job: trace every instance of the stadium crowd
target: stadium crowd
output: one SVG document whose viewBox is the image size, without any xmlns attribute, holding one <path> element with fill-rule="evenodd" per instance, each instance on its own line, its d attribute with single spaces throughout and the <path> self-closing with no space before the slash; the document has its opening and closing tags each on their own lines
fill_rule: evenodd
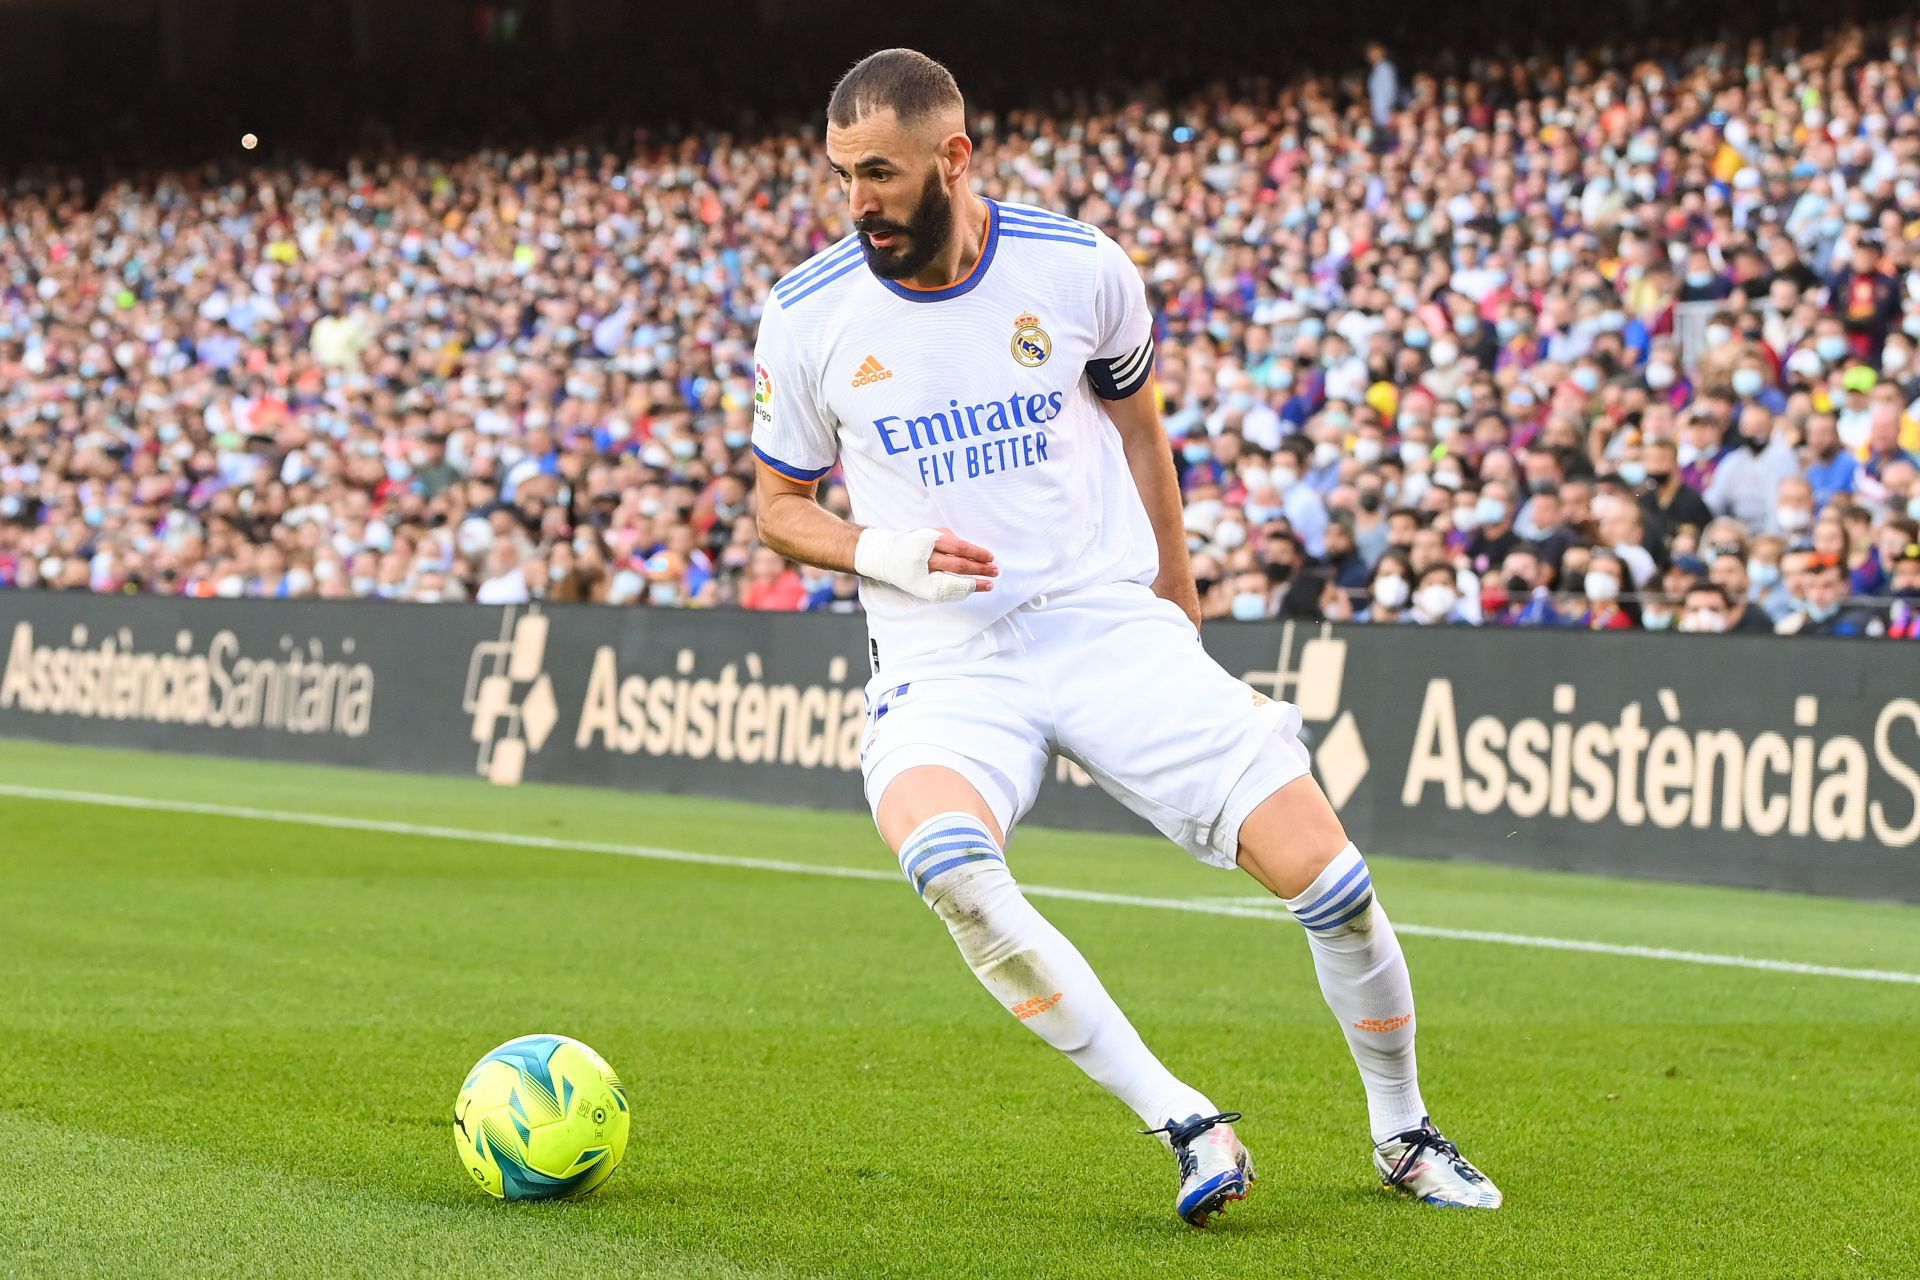
<svg viewBox="0 0 1920 1280">
<path fill-rule="evenodd" d="M 1177 105 L 976 116 L 976 184 L 986 194 L 1051 207 L 1105 227 L 1138 262 L 1157 310 L 1160 387 L 1207 616 L 1920 637 L 1920 45 L 1911 19 L 1891 28 L 1843 28 L 1820 45 L 1703 46 L 1675 59 L 1611 53 L 1400 68 L 1380 49 L 1348 75 L 1296 80 L 1262 98 L 1218 89 Z M 791 565 L 755 540 L 748 445 L 757 308 L 778 276 L 843 234 L 844 208 L 813 131 L 706 136 L 608 154 L 584 149 L 369 158 L 336 172 L 292 164 L 197 170 L 86 193 L 76 181 L 18 180 L 0 190 L 0 587 L 236 596 L 521 601 L 855 610 L 854 580 Z M 845 514 L 846 492 L 829 478 L 822 501 Z"/>
</svg>

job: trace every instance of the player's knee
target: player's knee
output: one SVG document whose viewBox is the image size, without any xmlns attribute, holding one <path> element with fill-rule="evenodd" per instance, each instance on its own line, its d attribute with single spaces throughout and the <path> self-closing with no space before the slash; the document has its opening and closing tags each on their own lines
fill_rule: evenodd
<svg viewBox="0 0 1920 1280">
<path fill-rule="evenodd" d="M 998 842 L 979 818 L 965 812 L 952 811 L 934 815 L 917 826 L 900 845 L 898 856 L 902 872 L 927 904 L 945 917 L 957 910 L 978 910 L 990 883 L 1000 880 L 1011 883 Z"/>
</svg>

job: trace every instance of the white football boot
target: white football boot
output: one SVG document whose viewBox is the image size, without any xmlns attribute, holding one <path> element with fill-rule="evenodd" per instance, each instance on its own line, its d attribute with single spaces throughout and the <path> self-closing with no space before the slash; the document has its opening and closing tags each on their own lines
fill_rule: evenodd
<svg viewBox="0 0 1920 1280">
<path fill-rule="evenodd" d="M 1498 1209 L 1502 1203 L 1502 1194 L 1489 1178 L 1463 1157 L 1454 1144 L 1444 1138 L 1428 1119 L 1419 1127 L 1376 1146 L 1372 1158 L 1385 1187 L 1405 1193 L 1427 1203 L 1449 1208 Z"/>
<path fill-rule="evenodd" d="M 1163 1128 L 1146 1132 L 1159 1135 L 1177 1157 L 1182 1180 L 1176 1204 L 1177 1214 L 1192 1226 L 1203 1227 L 1231 1201 L 1244 1200 L 1256 1177 L 1252 1157 L 1236 1136 L 1231 1124 L 1242 1116 L 1231 1112 L 1205 1117 L 1196 1114 L 1182 1121 L 1170 1121 Z"/>
</svg>

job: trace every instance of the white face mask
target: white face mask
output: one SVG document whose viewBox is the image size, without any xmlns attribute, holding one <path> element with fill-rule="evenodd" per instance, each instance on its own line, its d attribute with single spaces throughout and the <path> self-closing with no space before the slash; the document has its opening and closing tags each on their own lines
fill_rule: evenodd
<svg viewBox="0 0 1920 1280">
<path fill-rule="evenodd" d="M 1440 619 L 1447 617 L 1451 612 L 1458 598 L 1457 593 L 1452 587 L 1444 584 L 1435 584 L 1424 588 L 1418 593 L 1417 604 L 1421 611 L 1431 618 Z"/>
<path fill-rule="evenodd" d="M 1779 507 L 1776 512 L 1776 521 L 1780 528 L 1789 532 L 1798 532 L 1807 528 L 1811 523 L 1811 512 L 1804 508 L 1792 507 Z"/>
<path fill-rule="evenodd" d="M 1250 621 L 1262 619 L 1266 616 L 1266 596 L 1259 592 L 1243 592 L 1235 595 L 1231 607 L 1231 612 L 1234 619 L 1242 621 Z"/>
<path fill-rule="evenodd" d="M 1387 574 L 1376 578 L 1372 587 L 1372 596 L 1377 605 L 1389 610 L 1398 610 L 1404 606 L 1409 596 L 1409 586 L 1404 578 L 1396 574 Z"/>
<path fill-rule="evenodd" d="M 1382 456 L 1383 448 L 1381 441 L 1369 437 L 1357 440 L 1354 446 L 1353 456 L 1362 466 L 1370 466 L 1378 462 Z"/>
<path fill-rule="evenodd" d="M 1223 550 L 1231 550 L 1244 544 L 1246 540 L 1245 528 L 1241 523 L 1230 521 L 1222 521 L 1216 526 L 1213 536 L 1214 543 Z"/>
<path fill-rule="evenodd" d="M 1617 599 L 1620 587 L 1620 581 L 1615 575 L 1608 573 L 1587 574 L 1584 580 L 1585 595 L 1594 602 L 1609 602 Z"/>
<path fill-rule="evenodd" d="M 1680 628 L 1683 632 L 1708 634 L 1725 632 L 1726 620 L 1724 615 L 1716 610 L 1700 609 L 1687 614 L 1681 623 Z"/>
<path fill-rule="evenodd" d="M 1438 368 L 1445 368 L 1453 364 L 1458 357 L 1459 352 L 1457 346 L 1450 342 L 1436 342 L 1429 348 L 1429 356 L 1433 364 Z"/>
</svg>

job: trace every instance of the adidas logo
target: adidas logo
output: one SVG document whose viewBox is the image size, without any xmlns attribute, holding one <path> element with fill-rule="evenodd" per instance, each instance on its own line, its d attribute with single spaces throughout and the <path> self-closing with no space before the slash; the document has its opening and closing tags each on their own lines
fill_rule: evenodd
<svg viewBox="0 0 1920 1280">
<path fill-rule="evenodd" d="M 890 378 L 894 375 L 874 355 L 868 355 L 852 379 L 852 386 L 856 388 Z"/>
</svg>

